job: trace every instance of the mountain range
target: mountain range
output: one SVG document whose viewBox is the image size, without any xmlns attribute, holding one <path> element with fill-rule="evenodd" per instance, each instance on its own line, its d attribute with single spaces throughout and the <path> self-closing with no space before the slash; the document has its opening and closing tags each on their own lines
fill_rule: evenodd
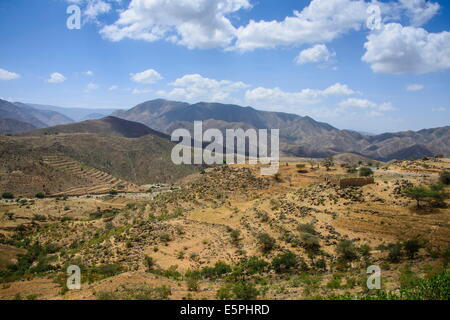
<svg viewBox="0 0 450 320">
<path fill-rule="evenodd" d="M 243 107 L 236 105 L 203 102 L 194 104 L 158 99 L 140 104 L 128 110 L 116 110 L 108 117 L 101 120 L 91 120 L 74 123 L 70 115 L 79 119 L 96 119 L 103 114 L 96 114 L 97 109 L 82 109 L 81 113 L 77 113 L 79 109 L 69 109 L 51 106 L 7 102 L 0 99 L 0 133 L 27 132 L 20 135 L 50 135 L 58 133 L 91 133 L 129 138 L 135 138 L 150 134 L 167 139 L 176 128 L 185 128 L 193 132 L 193 121 L 202 120 L 204 129 L 215 128 L 222 130 L 241 128 L 246 129 L 280 129 L 280 147 L 283 156 L 324 157 L 345 153 L 351 153 L 382 161 L 423 157 L 439 154 L 450 157 L 450 126 L 431 129 L 374 135 L 369 135 L 350 130 L 340 130 L 326 123 L 316 121 L 310 117 L 278 112 L 261 111 L 250 107 Z M 128 121 L 120 122 L 118 118 Z M 52 110 L 41 110 L 46 107 Z"/>
<path fill-rule="evenodd" d="M 170 135 L 174 129 L 182 127 L 192 131 L 193 121 L 202 119 L 204 129 L 217 128 L 223 130 L 236 127 L 260 129 L 280 129 L 280 145 L 282 153 L 287 156 L 310 157 L 323 157 L 335 155 L 341 153 L 354 153 L 374 159 L 385 161 L 396 159 L 403 159 L 441 154 L 450 157 L 450 126 L 432 129 L 427 129 L 416 132 L 412 131 L 374 135 L 367 135 L 349 130 L 340 130 L 326 123 L 318 122 L 311 118 L 288 113 L 260 111 L 250 107 L 204 102 L 193 104 L 159 99 L 142 103 L 127 111 L 116 111 L 113 116 L 142 123 L 156 130 Z"/>
</svg>

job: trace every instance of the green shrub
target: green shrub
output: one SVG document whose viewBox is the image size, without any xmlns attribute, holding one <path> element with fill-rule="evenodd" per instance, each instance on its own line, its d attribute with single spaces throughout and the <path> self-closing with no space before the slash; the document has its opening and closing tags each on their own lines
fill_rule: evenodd
<svg viewBox="0 0 450 320">
<path fill-rule="evenodd" d="M 39 199 L 44 199 L 46 195 L 45 194 L 44 192 L 40 192 L 36 194 L 35 197 Z"/>
<path fill-rule="evenodd" d="M 261 273 L 265 271 L 269 264 L 268 262 L 257 257 L 251 257 L 241 263 L 248 274 L 257 274 Z"/>
<path fill-rule="evenodd" d="M 147 269 L 147 271 L 149 271 L 153 270 L 155 266 L 155 262 L 153 258 L 148 256 L 145 256 L 145 265 Z"/>
<path fill-rule="evenodd" d="M 443 171 L 440 175 L 439 181 L 443 184 L 446 185 L 450 185 L 450 172 L 448 171 Z"/>
<path fill-rule="evenodd" d="M 199 283 L 197 279 L 193 278 L 188 278 L 186 281 L 187 286 L 188 290 L 189 291 L 193 291 L 195 292 L 199 290 Z"/>
<path fill-rule="evenodd" d="M 201 272 L 202 277 L 205 278 L 212 279 L 216 279 L 221 277 L 232 272 L 232 267 L 227 264 L 223 262 L 220 261 L 216 263 L 214 267 L 204 267 Z"/>
<path fill-rule="evenodd" d="M 391 244 L 387 247 L 388 253 L 388 260 L 393 263 L 397 263 L 400 262 L 402 255 L 402 250 L 401 252 L 402 247 L 400 243 L 394 243 L 396 244 Z"/>
<path fill-rule="evenodd" d="M 10 192 L 6 192 L 2 194 L 2 198 L 5 199 L 14 199 L 14 195 Z"/>
<path fill-rule="evenodd" d="M 233 243 L 236 244 L 239 242 L 240 238 L 240 230 L 235 229 L 230 232 L 230 235 Z"/>
<path fill-rule="evenodd" d="M 300 224 L 297 228 L 299 232 L 308 233 L 314 235 L 317 233 L 313 224 Z"/>
<path fill-rule="evenodd" d="M 359 169 L 359 176 L 364 177 L 368 177 L 373 175 L 374 173 L 372 169 L 370 168 L 364 167 Z"/>
<path fill-rule="evenodd" d="M 275 239 L 268 234 L 266 233 L 259 233 L 257 236 L 258 241 L 260 245 L 261 249 L 263 253 L 267 253 L 271 252 L 274 248 L 276 243 Z"/>
<path fill-rule="evenodd" d="M 349 240 L 341 240 L 338 244 L 336 249 L 339 256 L 341 260 L 348 262 L 356 260 L 358 257 L 358 251 L 353 242 Z"/>
<path fill-rule="evenodd" d="M 235 299 L 240 300 L 256 300 L 259 294 L 259 292 L 255 286 L 251 282 L 247 281 L 241 281 L 237 283 L 232 287 L 232 291 Z"/>
<path fill-rule="evenodd" d="M 418 253 L 420 249 L 424 247 L 424 244 L 418 239 L 412 239 L 405 241 L 403 244 L 403 248 L 410 259 L 414 259 L 416 254 Z"/>
<path fill-rule="evenodd" d="M 299 263 L 298 257 L 293 253 L 293 252 L 289 251 L 287 252 L 279 255 L 273 259 L 272 264 L 272 268 L 278 273 L 282 273 L 287 272 L 297 267 Z"/>
</svg>

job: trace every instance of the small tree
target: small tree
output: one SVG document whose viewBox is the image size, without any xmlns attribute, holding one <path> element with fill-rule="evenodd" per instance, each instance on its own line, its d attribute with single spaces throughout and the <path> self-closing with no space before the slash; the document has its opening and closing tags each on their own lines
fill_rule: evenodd
<svg viewBox="0 0 450 320">
<path fill-rule="evenodd" d="M 440 175 L 440 179 L 439 179 L 442 184 L 445 185 L 450 185 L 450 172 L 448 171 L 443 171 Z"/>
<path fill-rule="evenodd" d="M 414 187 L 408 188 L 403 191 L 403 193 L 405 196 L 414 200 L 417 201 L 417 207 L 420 208 L 421 206 L 421 201 L 424 201 L 429 195 L 428 190 L 424 187 L 420 187 L 422 186 L 418 187 Z"/>
<path fill-rule="evenodd" d="M 400 262 L 402 254 L 402 250 L 401 252 L 402 247 L 400 243 L 396 243 L 392 244 L 387 247 L 388 253 L 388 257 L 389 261 L 393 263 L 397 263 Z"/>
<path fill-rule="evenodd" d="M 145 256 L 145 265 L 147 269 L 147 271 L 149 271 L 153 270 L 154 266 L 155 266 L 155 262 L 153 258 L 148 256 Z"/>
<path fill-rule="evenodd" d="M 444 201 L 447 196 L 443 191 L 444 190 L 437 185 L 435 185 L 429 188 L 421 186 L 408 188 L 403 191 L 403 195 L 417 201 L 417 207 L 420 208 L 421 206 L 421 201 L 425 201 L 441 203 Z"/>
<path fill-rule="evenodd" d="M 358 258 L 358 254 L 357 249 L 354 245 L 352 241 L 348 240 L 341 240 L 338 244 L 336 249 L 338 254 L 342 260 L 347 261 L 353 261 L 357 259 Z"/>
<path fill-rule="evenodd" d="M 282 273 L 293 269 L 298 265 L 298 258 L 295 254 L 290 251 L 287 252 L 279 255 L 273 259 L 272 264 L 273 269 L 278 273 Z"/>
<path fill-rule="evenodd" d="M 259 233 L 257 237 L 263 253 L 268 253 L 273 250 L 273 249 L 275 246 L 275 239 L 268 234 L 266 233 Z"/>
<path fill-rule="evenodd" d="M 359 169 L 359 176 L 364 177 L 368 177 L 373 175 L 374 173 L 372 169 L 367 167 L 364 167 Z"/>
<path fill-rule="evenodd" d="M 325 159 L 323 163 L 324 167 L 326 167 L 326 170 L 329 171 L 330 171 L 330 168 L 334 166 L 334 161 L 333 157 L 329 157 Z"/>
<path fill-rule="evenodd" d="M 420 249 L 424 247 L 423 243 L 420 240 L 416 239 L 410 239 L 412 240 L 408 240 L 403 243 L 403 247 L 405 251 L 410 259 L 414 259 L 416 254 L 418 253 Z"/>
<path fill-rule="evenodd" d="M 2 198 L 7 199 L 14 199 L 14 195 L 10 192 L 6 192 L 2 194 Z"/>
<path fill-rule="evenodd" d="M 40 192 L 36 194 L 35 197 L 39 199 L 44 199 L 45 197 L 45 193 L 44 192 Z"/>
</svg>

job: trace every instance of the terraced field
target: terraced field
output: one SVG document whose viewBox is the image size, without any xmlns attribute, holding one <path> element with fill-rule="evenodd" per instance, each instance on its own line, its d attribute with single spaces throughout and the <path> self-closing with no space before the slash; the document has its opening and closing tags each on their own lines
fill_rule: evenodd
<svg viewBox="0 0 450 320">
<path fill-rule="evenodd" d="M 120 179 L 100 170 L 93 168 L 63 155 L 47 155 L 43 157 L 43 163 L 57 170 L 62 171 L 71 175 L 76 176 L 85 181 L 85 185 L 71 188 L 59 193 L 53 194 L 51 196 L 57 196 L 61 195 L 74 196 L 88 194 L 97 194 L 106 193 L 112 190 L 116 190 L 122 192 L 137 192 L 141 191 L 141 187 L 127 181 Z"/>
</svg>

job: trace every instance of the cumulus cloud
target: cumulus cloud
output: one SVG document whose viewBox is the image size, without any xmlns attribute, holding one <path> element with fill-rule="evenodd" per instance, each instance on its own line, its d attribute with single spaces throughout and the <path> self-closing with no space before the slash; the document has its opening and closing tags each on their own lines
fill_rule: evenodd
<svg viewBox="0 0 450 320">
<path fill-rule="evenodd" d="M 208 101 L 230 103 L 237 103 L 240 101 L 233 95 L 239 93 L 250 86 L 249 85 L 240 81 L 236 82 L 228 80 L 218 80 L 205 77 L 198 74 L 189 74 L 175 80 L 172 84 L 169 84 L 175 88 L 167 92 L 165 91 L 159 91 L 158 94 L 167 98 L 183 100 L 193 102 L 204 101 Z"/>
<path fill-rule="evenodd" d="M 362 0 L 314 0 L 300 12 L 295 10 L 293 16 L 287 17 L 282 21 L 251 21 L 248 25 L 238 28 L 237 35 L 236 49 L 245 51 L 282 45 L 308 44 L 322 42 L 328 42 L 352 30 L 360 30 L 367 17 L 367 3 Z"/>
<path fill-rule="evenodd" d="M 134 82 L 145 84 L 151 84 L 156 82 L 164 78 L 155 70 L 153 69 L 149 69 L 142 72 L 134 74 L 130 74 L 131 78 Z"/>
<path fill-rule="evenodd" d="M 374 102 L 368 100 L 366 99 L 350 98 L 348 99 L 343 101 L 338 104 L 338 106 L 342 109 L 350 109 L 354 108 L 359 109 L 372 109 L 380 111 L 389 111 L 394 109 L 393 105 L 391 103 L 387 102 L 378 104 Z"/>
<path fill-rule="evenodd" d="M 190 48 L 198 48 L 202 49 L 229 45 L 234 37 L 236 30 L 227 16 L 232 13 L 245 8 L 250 8 L 249 0 L 207 0 L 185 1 L 157 0 L 132 0 L 127 9 L 121 12 L 119 19 L 113 24 L 106 26 L 101 30 L 101 34 L 106 38 L 113 41 L 119 41 L 125 38 L 148 41 L 150 42 L 162 39 L 184 45 Z"/>
<path fill-rule="evenodd" d="M 112 9 L 111 4 L 105 1 L 101 0 L 89 0 L 87 4 L 85 11 L 84 9 L 84 14 L 88 20 L 92 20 L 90 21 L 96 20 L 97 16 L 107 13 Z"/>
<path fill-rule="evenodd" d="M 418 84 L 410 84 L 406 86 L 406 90 L 409 91 L 420 91 L 424 89 L 424 85 Z"/>
<path fill-rule="evenodd" d="M 326 45 L 322 44 L 319 44 L 309 48 L 301 51 L 297 58 L 294 60 L 299 64 L 315 63 L 322 62 L 328 62 L 331 58 L 335 56 L 336 54 L 328 49 Z"/>
<path fill-rule="evenodd" d="M 337 83 L 323 90 L 311 89 L 306 89 L 296 92 L 286 92 L 279 88 L 265 88 L 261 87 L 246 91 L 245 98 L 246 102 L 260 106 L 278 109 L 283 108 L 299 107 L 300 106 L 317 104 L 327 97 L 334 96 L 351 95 L 356 94 L 356 92 L 344 84 Z"/>
<path fill-rule="evenodd" d="M 20 78 L 20 75 L 16 73 L 5 70 L 0 68 L 0 80 L 11 80 Z"/>
<path fill-rule="evenodd" d="M 400 5 L 405 9 L 407 17 L 408 17 L 412 26 L 421 26 L 425 24 L 433 17 L 437 14 L 440 8 L 439 4 L 428 1 L 422 0 L 399 0 Z"/>
<path fill-rule="evenodd" d="M 65 76 L 60 73 L 56 72 L 55 72 L 53 73 L 52 73 L 47 81 L 49 83 L 61 83 L 67 80 Z"/>
<path fill-rule="evenodd" d="M 91 71 L 89 70 L 85 72 L 82 73 L 87 76 L 92 76 L 95 74 Z"/>
<path fill-rule="evenodd" d="M 109 91 L 113 91 L 118 89 L 119 87 L 117 85 L 113 85 L 109 87 Z"/>
<path fill-rule="evenodd" d="M 362 60 L 370 64 L 373 71 L 380 73 L 413 73 L 420 74 L 443 70 L 450 68 L 450 32 L 446 31 L 438 33 L 430 33 L 422 28 L 410 27 L 405 27 L 397 23 L 391 23 L 384 26 L 380 32 L 373 33 L 368 36 L 368 40 L 365 44 L 366 52 L 363 57 Z"/>
</svg>

